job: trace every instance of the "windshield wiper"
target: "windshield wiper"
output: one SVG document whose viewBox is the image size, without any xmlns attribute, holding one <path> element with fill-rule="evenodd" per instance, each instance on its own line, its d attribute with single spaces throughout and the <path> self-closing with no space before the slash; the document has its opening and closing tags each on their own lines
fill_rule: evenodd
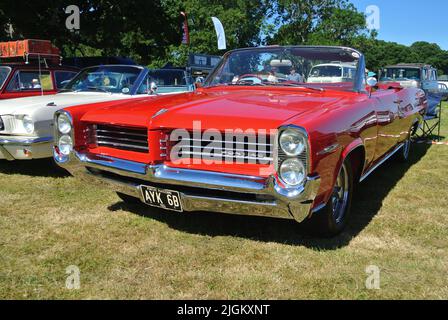
<svg viewBox="0 0 448 320">
<path fill-rule="evenodd" d="M 312 90 L 315 91 L 324 92 L 325 90 L 324 88 L 318 87 L 317 88 L 315 87 L 304 86 L 300 84 L 288 83 L 277 83 L 269 82 L 270 85 L 277 86 L 295 87 L 295 88 Z"/>
<path fill-rule="evenodd" d="M 233 83 L 228 83 L 225 85 L 234 86 L 265 86 L 268 84 L 261 82 L 263 83 L 255 83 L 240 81 L 241 82 Z"/>
</svg>

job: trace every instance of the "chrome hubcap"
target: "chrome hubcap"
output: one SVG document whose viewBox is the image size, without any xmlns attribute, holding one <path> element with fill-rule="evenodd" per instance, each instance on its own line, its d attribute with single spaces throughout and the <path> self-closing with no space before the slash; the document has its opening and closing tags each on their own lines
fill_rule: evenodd
<svg viewBox="0 0 448 320">
<path fill-rule="evenodd" d="M 335 220 L 338 224 L 343 220 L 345 213 L 348 201 L 349 193 L 349 180 L 347 170 L 345 164 L 343 164 L 335 184 L 332 195 L 333 213 Z"/>
</svg>

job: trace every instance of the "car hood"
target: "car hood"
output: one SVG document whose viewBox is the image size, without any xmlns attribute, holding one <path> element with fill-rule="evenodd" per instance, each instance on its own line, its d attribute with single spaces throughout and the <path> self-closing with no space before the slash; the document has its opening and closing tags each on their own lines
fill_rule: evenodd
<svg viewBox="0 0 448 320">
<path fill-rule="evenodd" d="M 112 94 L 100 92 L 79 92 L 75 93 L 61 93 L 52 95 L 36 96 L 13 99 L 8 99 L 0 101 L 0 115 L 13 114 L 25 114 L 32 115 L 37 110 L 43 107 L 57 107 L 58 109 L 70 106 L 96 102 L 130 98 L 130 96 L 121 94 Z"/>
<path fill-rule="evenodd" d="M 221 90 L 217 91 L 207 90 L 167 97 L 148 98 L 137 101 L 127 101 L 121 104 L 100 107 L 86 113 L 81 120 L 86 122 L 114 124 L 128 126 L 148 126 L 152 128 L 176 128 L 191 129 L 200 125 L 202 129 L 211 128 L 221 130 L 230 128 L 234 129 L 243 124 L 244 130 L 251 129 L 257 130 L 262 129 L 275 129 L 284 124 L 287 120 L 302 114 L 315 112 L 344 98 L 343 94 L 339 93 L 332 95 L 321 93 L 312 93 L 295 90 L 278 90 L 252 90 Z"/>
</svg>

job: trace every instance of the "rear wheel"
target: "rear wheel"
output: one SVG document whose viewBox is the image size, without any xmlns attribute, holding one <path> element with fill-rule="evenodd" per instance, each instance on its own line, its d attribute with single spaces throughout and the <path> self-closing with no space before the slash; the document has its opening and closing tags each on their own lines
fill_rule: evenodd
<svg viewBox="0 0 448 320">
<path fill-rule="evenodd" d="M 318 236 L 332 237 L 338 235 L 346 226 L 350 214 L 353 190 L 353 174 L 351 164 L 349 160 L 346 160 L 343 164 L 336 180 L 330 199 L 324 208 L 313 214 L 311 218 L 305 223 L 309 225 L 312 233 Z"/>
</svg>

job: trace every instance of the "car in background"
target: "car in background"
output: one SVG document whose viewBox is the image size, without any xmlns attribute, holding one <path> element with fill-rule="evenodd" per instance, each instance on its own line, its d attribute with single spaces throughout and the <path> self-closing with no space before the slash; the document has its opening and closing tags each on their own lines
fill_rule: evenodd
<svg viewBox="0 0 448 320">
<path fill-rule="evenodd" d="M 118 101 L 159 95 L 154 81 L 158 81 L 158 78 L 154 78 L 149 69 L 141 66 L 123 65 L 103 65 L 84 69 L 68 82 L 57 94 L 0 101 L 0 159 L 15 160 L 46 158 L 52 157 L 53 130 L 53 118 L 56 111 L 65 107 L 70 106 L 109 101 Z M 168 87 L 161 86 L 162 91 L 161 95 L 167 95 L 182 92 L 178 86 Z M 182 91 L 187 91 L 187 88 L 182 86 Z M 179 87 L 184 82 L 179 82 Z"/>
<path fill-rule="evenodd" d="M 442 75 L 438 77 L 439 88 L 440 90 L 448 92 L 448 75 Z"/>
<path fill-rule="evenodd" d="M 349 63 L 335 62 L 330 63 L 319 64 L 312 67 L 310 71 L 306 82 L 311 83 L 338 83 L 349 82 L 353 81 L 355 75 L 356 69 L 356 65 Z"/>
<path fill-rule="evenodd" d="M 392 65 L 385 67 L 380 71 L 379 80 L 380 83 L 391 83 L 389 82 L 399 83 L 403 87 L 413 87 L 420 88 L 427 91 L 437 91 L 438 89 L 437 69 L 432 67 L 431 65 L 419 63 L 401 63 L 403 64 Z"/>
<path fill-rule="evenodd" d="M 437 112 L 439 103 L 448 94 L 447 87 L 439 84 L 437 69 L 428 64 L 420 63 L 403 63 L 395 65 L 391 65 L 383 68 L 379 73 L 379 80 L 380 84 L 386 84 L 396 83 L 405 88 L 419 88 L 425 91 L 428 101 L 428 106 L 426 114 L 429 116 L 437 116 Z"/>
<path fill-rule="evenodd" d="M 354 49 L 342 47 L 298 46 L 277 46 L 233 50 L 226 53 L 204 84 L 194 92 L 179 94 L 174 97 L 160 96 L 150 99 L 114 104 L 106 103 L 96 108 L 86 105 L 66 108 L 57 112 L 55 118 L 54 158 L 58 164 L 86 182 L 115 191 L 126 202 L 140 201 L 149 206 L 179 212 L 202 212 L 207 211 L 293 219 L 306 224 L 320 235 L 331 236 L 341 233 L 349 219 L 354 188 L 393 155 L 406 162 L 411 152 L 411 135 L 421 122 L 426 103 L 424 92 L 417 88 L 378 88 L 375 78 L 366 79 L 364 55 Z M 290 68 L 304 65 L 310 67 L 336 60 L 356 67 L 350 82 L 339 76 L 339 83 L 305 83 L 291 80 L 281 81 L 273 73 L 273 67 L 283 74 Z"/>
<path fill-rule="evenodd" d="M 79 68 L 55 65 L 47 65 L 43 64 L 39 65 L 34 63 L 29 64 L 19 63 L 2 63 L 0 66 L 0 100 L 42 95 L 49 95 L 57 93 L 63 87 L 66 82 L 71 79 L 79 72 Z"/>
<path fill-rule="evenodd" d="M 60 50 L 47 40 L 27 39 L 16 41 L 0 42 L 0 99 L 10 99 L 30 96 L 56 94 L 63 86 L 64 82 L 74 77 L 80 69 L 72 66 L 60 66 L 61 59 Z"/>
<path fill-rule="evenodd" d="M 183 68 L 163 68 L 161 69 L 154 69 L 149 71 L 149 76 L 148 80 L 154 83 L 157 87 L 157 93 L 160 94 L 177 92 L 175 93 L 189 92 L 195 90 L 195 85 L 193 79 L 189 73 Z"/>
</svg>

